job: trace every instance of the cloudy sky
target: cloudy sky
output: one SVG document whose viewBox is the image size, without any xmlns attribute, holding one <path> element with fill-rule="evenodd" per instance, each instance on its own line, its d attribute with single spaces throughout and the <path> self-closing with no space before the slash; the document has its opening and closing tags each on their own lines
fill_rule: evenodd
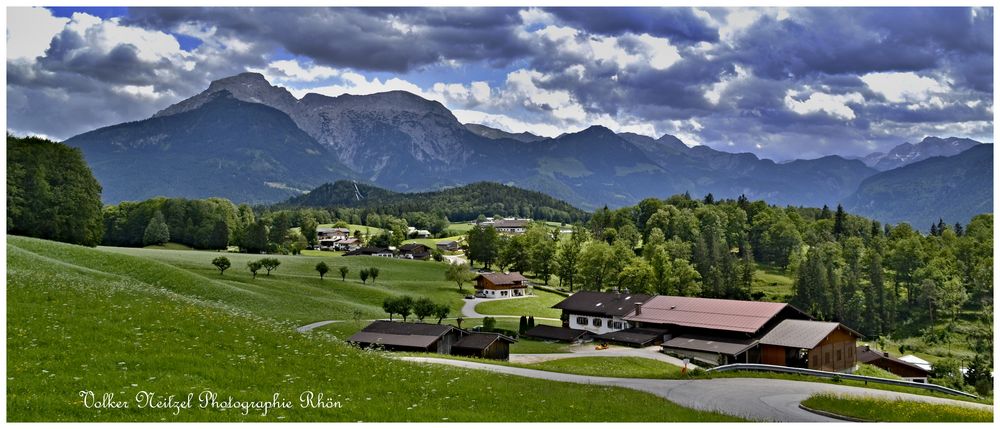
<svg viewBox="0 0 1000 429">
<path fill-rule="evenodd" d="M 657 137 L 669 132 L 691 145 L 703 144 L 731 152 L 752 152 L 771 159 L 812 158 L 829 154 L 862 155 L 929 135 L 970 137 L 983 141 L 993 141 L 993 10 L 989 8 L 843 9 L 819 8 L 762 9 L 738 8 L 554 8 L 285 9 L 197 8 L 9 8 L 7 17 L 8 129 L 17 134 L 39 134 L 60 140 L 102 126 L 142 119 L 169 105 L 204 90 L 210 81 L 248 70 L 258 72 L 300 97 L 310 91 L 333 96 L 403 89 L 443 103 L 463 122 L 475 122 L 514 132 L 527 131 L 547 136 L 576 131 L 593 124 Z"/>
</svg>

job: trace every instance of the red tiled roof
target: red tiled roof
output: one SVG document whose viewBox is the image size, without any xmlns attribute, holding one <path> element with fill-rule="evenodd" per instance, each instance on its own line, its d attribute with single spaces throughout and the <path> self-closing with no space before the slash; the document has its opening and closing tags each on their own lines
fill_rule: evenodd
<svg viewBox="0 0 1000 429">
<path fill-rule="evenodd" d="M 788 305 L 784 303 L 780 303 L 669 296 L 655 296 L 641 305 L 640 315 L 632 314 L 624 317 L 625 320 L 658 324 L 669 324 L 689 327 L 753 333 L 757 331 Z"/>
</svg>

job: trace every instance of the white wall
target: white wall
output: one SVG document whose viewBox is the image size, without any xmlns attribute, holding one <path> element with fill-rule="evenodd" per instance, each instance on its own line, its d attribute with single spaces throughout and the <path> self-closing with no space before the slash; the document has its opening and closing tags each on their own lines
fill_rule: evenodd
<svg viewBox="0 0 1000 429">
<path fill-rule="evenodd" d="M 630 325 L 619 317 L 615 317 L 611 318 L 607 317 L 598 317 L 570 314 L 569 317 L 569 328 L 585 330 L 599 335 L 605 333 L 628 329 Z M 578 323 L 578 317 L 582 317 L 587 319 L 587 324 L 585 325 Z M 595 327 L 593 323 L 595 319 L 599 319 L 601 322 L 601 327 Z M 614 328 L 613 322 L 617 322 L 621 323 L 621 328 Z"/>
</svg>

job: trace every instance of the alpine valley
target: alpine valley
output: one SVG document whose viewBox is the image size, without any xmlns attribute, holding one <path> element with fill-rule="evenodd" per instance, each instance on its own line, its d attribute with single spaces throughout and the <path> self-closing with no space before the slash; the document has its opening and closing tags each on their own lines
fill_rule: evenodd
<svg viewBox="0 0 1000 429">
<path fill-rule="evenodd" d="M 237 202 L 270 203 L 289 200 L 323 184 L 347 179 L 397 192 L 427 192 L 488 180 L 541 192 L 585 210 L 632 205 L 645 198 L 685 193 L 700 196 L 710 193 L 717 198 L 735 198 L 741 195 L 779 205 L 816 206 L 846 204 L 856 213 L 890 221 L 906 220 L 921 226 L 937 221 L 940 213 L 947 213 L 951 222 L 964 222 L 992 207 L 992 146 L 965 139 L 929 137 L 916 144 L 904 143 L 886 154 L 876 153 L 858 160 L 835 156 L 778 163 L 749 153 L 727 153 L 704 146 L 689 147 L 674 136 L 649 137 L 595 126 L 553 138 L 511 133 L 477 124 L 463 124 L 443 105 L 403 91 L 332 97 L 309 93 L 299 100 L 284 88 L 271 85 L 260 73 L 245 73 L 212 82 L 207 90 L 164 109 L 148 119 L 101 128 L 67 139 L 65 144 L 80 148 L 102 187 L 105 204 L 163 196 L 194 198 L 223 197 Z M 955 178 L 984 188 L 984 192 L 955 192 L 958 183 L 932 187 L 918 186 L 925 170 L 937 180 Z M 903 218 L 877 209 L 891 207 L 892 213 L 915 213 Z"/>
</svg>

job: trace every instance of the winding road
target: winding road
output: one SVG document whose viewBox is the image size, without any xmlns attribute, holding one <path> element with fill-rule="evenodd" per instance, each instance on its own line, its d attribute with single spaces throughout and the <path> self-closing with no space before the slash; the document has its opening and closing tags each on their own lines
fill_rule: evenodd
<svg viewBox="0 0 1000 429">
<path fill-rule="evenodd" d="M 904 393 L 839 385 L 775 379 L 751 378 L 728 378 L 685 380 L 670 380 L 602 377 L 588 376 L 550 372 L 523 368 L 438 358 L 414 357 L 400 357 L 400 359 L 414 362 L 441 364 L 513 375 L 554 381 L 628 388 L 651 393 L 683 406 L 706 411 L 716 411 L 757 421 L 802 422 L 826 422 L 839 420 L 809 412 L 799 408 L 799 403 L 814 394 L 823 392 L 948 404 L 992 409 L 992 406 L 948 399 Z"/>
</svg>

